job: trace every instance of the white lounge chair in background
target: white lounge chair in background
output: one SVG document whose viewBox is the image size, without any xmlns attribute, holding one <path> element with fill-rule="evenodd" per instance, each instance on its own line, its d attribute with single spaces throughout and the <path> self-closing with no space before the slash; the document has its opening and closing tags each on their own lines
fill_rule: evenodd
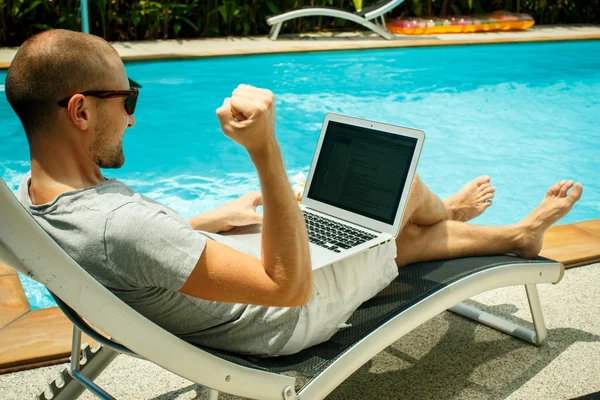
<svg viewBox="0 0 600 400">
<path fill-rule="evenodd" d="M 278 15 L 267 18 L 267 24 L 272 27 L 269 36 L 271 40 L 276 40 L 278 36 L 283 23 L 289 20 L 303 17 L 326 16 L 340 18 L 355 22 L 369 29 L 388 40 L 392 39 L 395 36 L 386 29 L 383 15 L 397 6 L 401 4 L 404 0 L 386 0 L 380 1 L 373 5 L 352 13 L 334 8 L 320 7 L 308 7 L 283 13 Z M 380 18 L 380 26 L 371 20 L 376 20 Z"/>
<path fill-rule="evenodd" d="M 348 322 L 351 326 L 337 333 L 327 342 L 290 356 L 263 359 L 194 346 L 163 329 L 132 309 L 99 283 L 63 251 L 35 221 L 0 178 L 0 261 L 46 286 L 55 296 L 60 307 L 74 324 L 71 361 L 71 366 L 61 373 L 65 384 L 59 387 L 54 381 L 50 386 L 53 400 L 74 400 L 87 388 L 101 399 L 114 399 L 93 381 L 120 353 L 145 359 L 193 382 L 210 388 L 209 399 L 216 400 L 221 392 L 262 400 L 322 399 L 365 363 L 398 339 L 443 311 L 448 309 L 487 325 L 538 345 L 546 338 L 546 331 L 536 287 L 537 283 L 557 283 L 563 277 L 564 267 L 559 263 L 548 259 L 527 260 L 512 256 L 476 257 L 414 264 L 401 268 L 399 277 L 389 286 L 358 309 Z M 518 325 L 459 302 L 485 291 L 512 285 L 525 285 L 533 318 L 533 330 Z M 82 361 L 81 336 L 82 331 L 103 345 L 96 352 L 84 347 Z M 37 399 L 47 399 L 43 392 Z M 281 374 L 294 371 L 294 376 Z"/>
</svg>

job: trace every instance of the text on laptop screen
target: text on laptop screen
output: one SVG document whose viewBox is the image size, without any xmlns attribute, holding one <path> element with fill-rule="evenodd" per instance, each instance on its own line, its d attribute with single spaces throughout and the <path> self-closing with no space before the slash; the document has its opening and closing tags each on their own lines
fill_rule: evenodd
<svg viewBox="0 0 600 400">
<path fill-rule="evenodd" d="M 386 223 L 393 224 L 417 142 L 417 139 L 367 128 L 330 121 L 321 148 L 308 194 L 308 198 L 318 201 Z"/>
</svg>

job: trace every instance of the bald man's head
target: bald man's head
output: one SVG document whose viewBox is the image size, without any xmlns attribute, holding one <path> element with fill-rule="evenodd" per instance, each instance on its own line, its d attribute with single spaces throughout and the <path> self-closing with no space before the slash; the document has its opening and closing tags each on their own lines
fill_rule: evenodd
<svg viewBox="0 0 600 400">
<path fill-rule="evenodd" d="M 54 125 L 59 108 L 57 102 L 65 97 L 88 90 L 98 90 L 105 89 L 120 60 L 116 51 L 103 39 L 96 36 L 68 30 L 51 30 L 35 35 L 23 43 L 13 60 L 7 73 L 5 89 L 8 101 L 20 119 L 30 142 Z"/>
</svg>

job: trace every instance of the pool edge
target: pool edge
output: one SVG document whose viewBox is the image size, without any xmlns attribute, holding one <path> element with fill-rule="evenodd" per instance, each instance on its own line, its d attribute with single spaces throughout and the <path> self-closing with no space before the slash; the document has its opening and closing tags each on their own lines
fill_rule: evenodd
<svg viewBox="0 0 600 400">
<path fill-rule="evenodd" d="M 421 36 L 398 36 L 392 40 L 385 40 L 368 36 L 363 33 L 350 33 L 348 37 L 341 33 L 330 38 L 326 33 L 320 34 L 294 35 L 289 39 L 270 41 L 266 36 L 246 37 L 230 37 L 210 39 L 196 39 L 126 42 L 112 42 L 124 61 L 143 61 L 189 59 L 212 57 L 219 57 L 307 52 L 337 51 L 421 47 L 497 44 L 600 40 L 600 25 L 559 25 L 557 26 L 540 26 L 526 31 L 492 32 L 485 34 L 473 34 L 435 35 L 425 38 Z M 17 48 L 0 49 L 0 71 L 8 68 Z M 194 51 L 186 50 L 199 46 L 203 49 Z M 584 32 L 574 33 L 578 28 Z M 585 30 L 593 31 L 586 34 Z M 571 30 L 567 33 L 562 31 Z"/>
</svg>

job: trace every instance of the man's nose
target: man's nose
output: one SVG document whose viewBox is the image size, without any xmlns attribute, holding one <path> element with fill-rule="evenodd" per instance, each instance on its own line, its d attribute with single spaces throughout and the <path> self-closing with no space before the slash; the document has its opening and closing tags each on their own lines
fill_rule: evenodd
<svg viewBox="0 0 600 400">
<path fill-rule="evenodd" d="M 134 126 L 136 122 L 134 115 L 128 115 L 128 128 L 130 128 Z"/>
</svg>

